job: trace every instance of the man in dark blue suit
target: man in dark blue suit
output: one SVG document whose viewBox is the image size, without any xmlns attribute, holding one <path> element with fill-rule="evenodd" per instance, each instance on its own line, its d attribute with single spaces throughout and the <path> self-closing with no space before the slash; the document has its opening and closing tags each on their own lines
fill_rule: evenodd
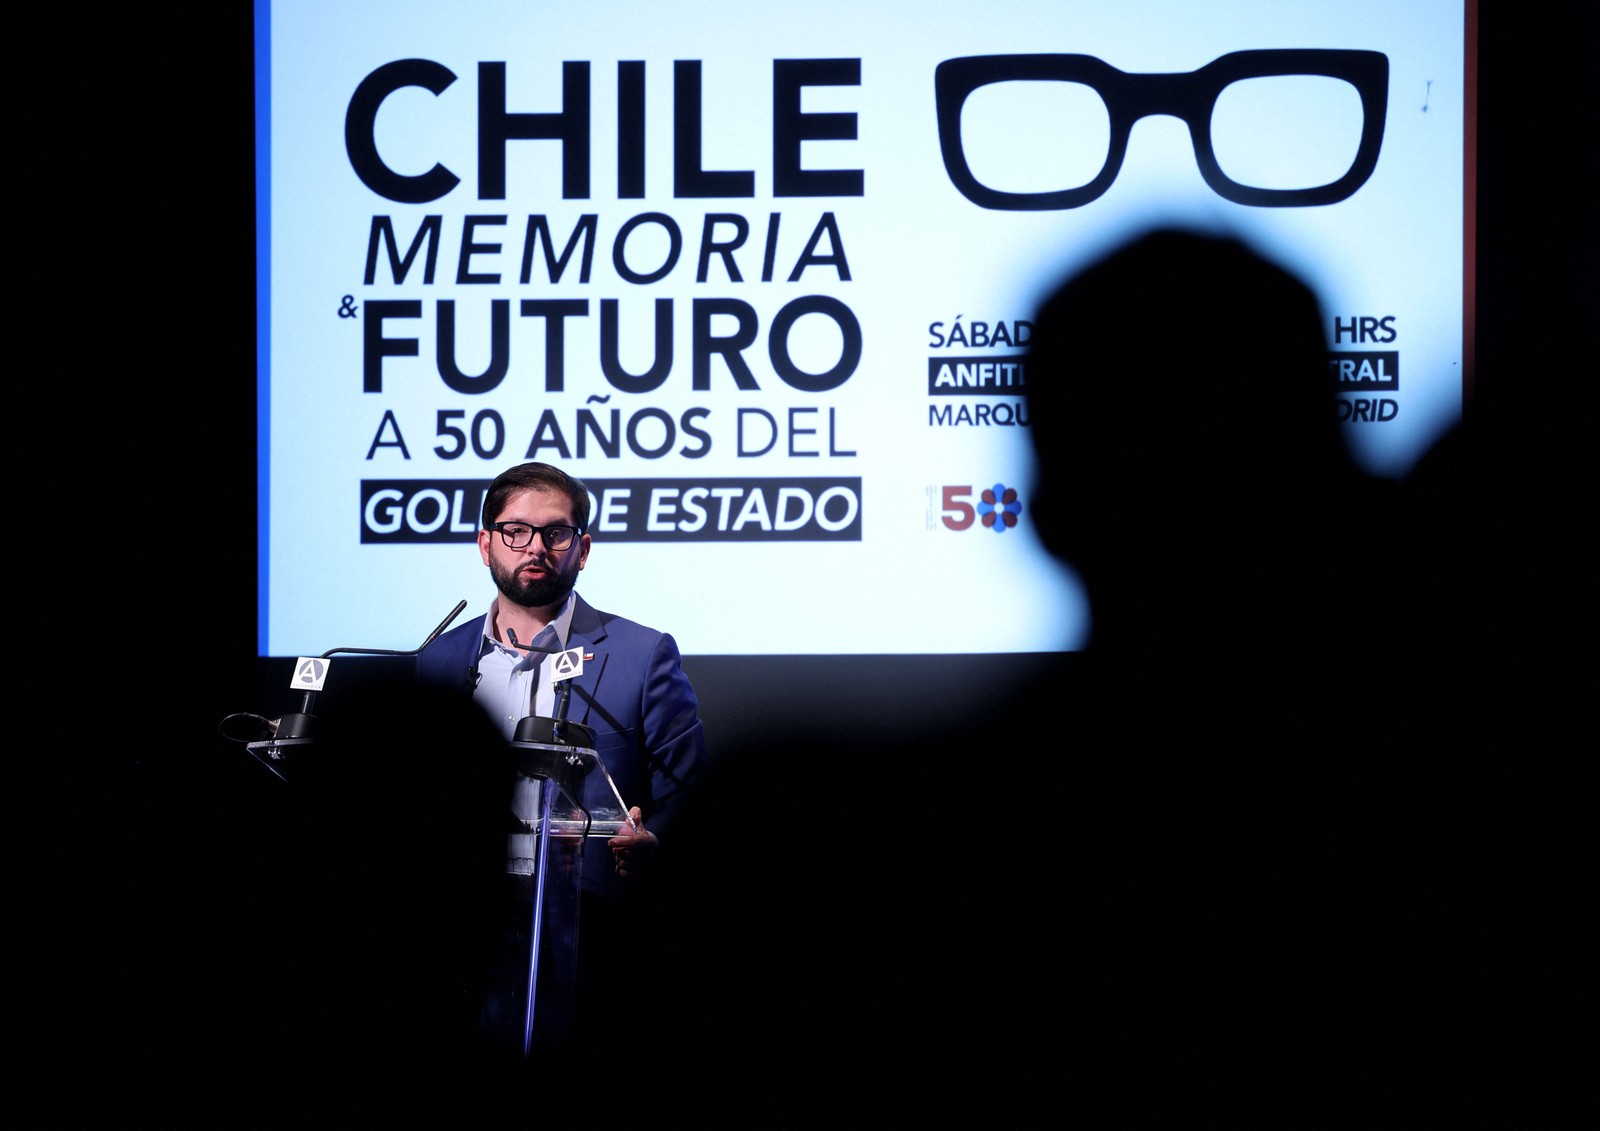
<svg viewBox="0 0 1600 1131">
<path fill-rule="evenodd" d="M 606 773 L 590 773 L 580 781 L 586 809 L 612 797 L 608 774 L 631 818 L 600 852 L 598 838 L 589 838 L 583 854 L 579 999 L 608 1004 L 589 1007 L 589 1017 L 609 1012 L 623 986 L 638 983 L 646 948 L 634 937 L 638 903 L 630 900 L 655 859 L 674 810 L 703 768 L 705 753 L 698 703 L 672 636 L 592 607 L 573 590 L 590 552 L 588 491 L 582 482 L 546 463 L 522 463 L 499 474 L 485 495 L 477 543 L 498 591 L 486 614 L 443 634 L 417 657 L 420 680 L 468 692 L 508 740 L 516 737 L 523 718 L 565 719 L 599 756 Z M 507 868 L 514 878 L 531 874 L 538 782 L 512 773 L 507 766 L 512 823 Z M 559 653 L 581 649 L 581 671 L 561 690 L 550 677 Z M 599 1000 L 589 991 L 604 988 Z"/>
</svg>

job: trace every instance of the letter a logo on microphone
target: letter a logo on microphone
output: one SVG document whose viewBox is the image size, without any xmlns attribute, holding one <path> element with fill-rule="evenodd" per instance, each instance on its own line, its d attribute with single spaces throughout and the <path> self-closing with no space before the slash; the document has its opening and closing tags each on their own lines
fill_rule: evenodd
<svg viewBox="0 0 1600 1131">
<path fill-rule="evenodd" d="M 319 658 L 299 657 L 291 686 L 304 690 L 320 691 L 324 684 L 330 663 L 325 659 Z"/>
<path fill-rule="evenodd" d="M 561 680 L 573 678 L 581 674 L 583 669 L 583 655 L 581 649 L 571 649 L 555 655 L 552 672 L 552 680 Z"/>
</svg>

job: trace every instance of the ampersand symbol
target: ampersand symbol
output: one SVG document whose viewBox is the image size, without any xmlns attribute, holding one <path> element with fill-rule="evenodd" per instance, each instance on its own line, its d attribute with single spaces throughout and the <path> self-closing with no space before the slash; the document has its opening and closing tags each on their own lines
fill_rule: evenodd
<svg viewBox="0 0 1600 1131">
<path fill-rule="evenodd" d="M 338 312 L 338 316 L 342 318 L 352 318 L 356 317 L 356 309 L 354 302 L 353 295 L 346 294 L 342 298 Z"/>
</svg>

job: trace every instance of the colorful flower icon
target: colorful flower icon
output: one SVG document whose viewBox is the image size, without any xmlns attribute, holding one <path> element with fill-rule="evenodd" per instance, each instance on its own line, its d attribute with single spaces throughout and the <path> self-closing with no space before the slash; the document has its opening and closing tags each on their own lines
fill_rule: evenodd
<svg viewBox="0 0 1600 1131">
<path fill-rule="evenodd" d="M 993 487 L 983 490 L 977 508 L 983 524 L 999 533 L 1017 525 L 1022 508 L 1016 489 L 1006 487 L 1001 483 L 996 483 Z"/>
</svg>

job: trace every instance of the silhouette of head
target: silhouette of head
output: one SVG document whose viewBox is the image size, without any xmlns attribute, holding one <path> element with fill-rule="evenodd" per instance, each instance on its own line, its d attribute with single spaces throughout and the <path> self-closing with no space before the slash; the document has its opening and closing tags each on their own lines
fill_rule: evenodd
<svg viewBox="0 0 1600 1131">
<path fill-rule="evenodd" d="M 1308 286 L 1237 239 L 1160 228 L 1133 240 L 1073 275 L 1038 310 L 1027 366 L 1029 419 L 1038 467 L 1030 513 L 1047 548 L 1078 571 L 1090 596 L 1092 650 L 1145 649 L 1158 640 L 1165 647 L 1209 652 L 1300 629 L 1289 621 L 1311 613 L 1314 601 L 1338 598 L 1315 590 L 1331 562 L 1321 536 L 1339 518 L 1327 510 L 1353 471 L 1337 428 L 1321 311 Z"/>
</svg>

